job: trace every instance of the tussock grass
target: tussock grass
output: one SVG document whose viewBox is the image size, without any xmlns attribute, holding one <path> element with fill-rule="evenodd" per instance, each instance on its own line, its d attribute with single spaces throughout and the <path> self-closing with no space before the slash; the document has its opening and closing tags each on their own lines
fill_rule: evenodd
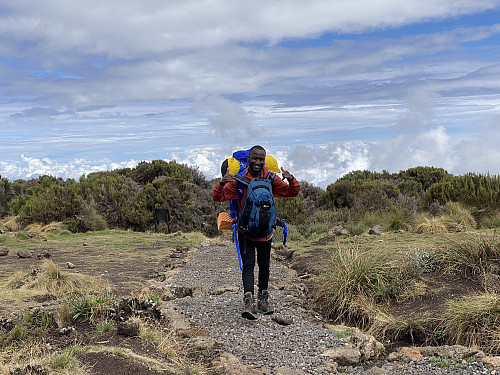
<svg viewBox="0 0 500 375">
<path fill-rule="evenodd" d="M 92 321 L 104 319 L 108 310 L 112 307 L 116 298 L 115 296 L 108 293 L 104 295 L 94 295 L 83 293 L 76 294 L 73 294 L 70 299 L 70 303 L 74 311 L 73 319 L 75 320 L 81 318 Z"/>
<path fill-rule="evenodd" d="M 300 234 L 302 237 L 309 238 L 320 235 L 325 235 L 333 226 L 338 225 L 345 223 L 346 219 L 346 212 L 339 210 L 316 210 L 308 217 L 306 219 L 303 223 L 299 224 L 294 227 Z"/>
<path fill-rule="evenodd" d="M 499 265 L 500 261 L 500 237 L 495 233 L 491 234 L 483 233 L 477 234 L 470 234 L 458 240 L 450 241 L 448 246 L 443 246 L 436 250 L 435 254 L 438 261 L 444 264 L 455 268 L 464 267 L 476 273 L 486 273 Z"/>
<path fill-rule="evenodd" d="M 157 350 L 164 355 L 173 363 L 178 365 L 182 363 L 182 360 L 179 349 L 179 343 L 175 339 L 174 332 L 168 332 L 160 331 L 153 327 L 145 325 L 142 321 L 139 321 L 140 327 L 140 331 L 139 335 L 143 343 L 149 345 L 153 346 Z"/>
<path fill-rule="evenodd" d="M 58 297 L 63 297 L 73 293 L 85 290 L 101 293 L 105 291 L 109 290 L 109 283 L 105 280 L 101 278 L 93 277 L 62 271 L 59 265 L 46 258 L 43 263 L 41 272 L 31 274 L 23 272 L 17 272 L 10 277 L 6 283 L 7 290 L 0 288 L 0 296 L 4 296 L 13 290 L 18 290 L 17 295 L 28 295 L 45 294 L 49 293 Z"/>
<path fill-rule="evenodd" d="M 418 336 L 418 341 L 422 341 L 422 337 L 425 337 L 427 328 L 425 322 L 421 322 L 416 320 L 404 320 L 396 317 L 375 307 L 372 313 L 370 325 L 368 329 L 368 333 L 382 340 L 389 340 L 394 341 L 401 340 L 410 341 L 414 344 Z"/>
<path fill-rule="evenodd" d="M 479 226 L 482 228 L 496 228 L 500 227 L 500 213 L 499 211 L 495 211 L 486 215 L 481 216 L 479 220 Z"/>
<path fill-rule="evenodd" d="M 446 311 L 443 318 L 444 329 L 447 333 L 453 343 L 469 346 L 480 346 L 488 352 L 493 352 L 498 351 L 500 340 L 500 296 L 497 294 L 483 294 L 481 295 L 468 296 L 457 300 L 450 300 Z"/>
<path fill-rule="evenodd" d="M 457 202 L 447 202 L 446 207 L 449 212 L 447 216 L 448 220 L 449 221 L 456 224 L 461 226 L 465 230 L 472 230 L 476 228 L 477 224 L 475 219 L 469 210 L 463 207 Z"/>
<path fill-rule="evenodd" d="M 444 233 L 448 231 L 448 228 L 451 224 L 451 222 L 442 216 L 438 217 L 430 218 L 423 216 L 416 220 L 415 231 L 416 233 L 425 234 L 423 233 L 429 234 Z"/>
<path fill-rule="evenodd" d="M 356 242 L 349 243 L 338 243 L 336 248 L 331 251 L 327 266 L 327 270 L 321 281 L 318 293 L 320 303 L 329 316 L 338 321 L 343 320 L 355 320 L 363 317 L 367 318 L 367 313 L 375 302 L 387 301 L 398 293 L 398 279 L 400 272 L 394 260 L 394 255 L 392 251 L 382 247 L 370 250 L 361 250 Z"/>
</svg>

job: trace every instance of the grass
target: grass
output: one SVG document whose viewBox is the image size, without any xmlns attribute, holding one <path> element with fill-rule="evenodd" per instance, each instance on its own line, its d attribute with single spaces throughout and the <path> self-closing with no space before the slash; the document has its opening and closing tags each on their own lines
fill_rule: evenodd
<svg viewBox="0 0 500 375">
<path fill-rule="evenodd" d="M 440 262 L 455 268 L 460 267 L 464 267 L 475 272 L 484 272 L 489 270 L 492 266 L 498 266 L 500 262 L 500 237 L 494 232 L 492 233 L 476 233 L 468 234 L 458 240 L 451 241 L 448 246 L 444 246 L 436 251 L 436 255 Z"/>
<path fill-rule="evenodd" d="M 99 322 L 96 326 L 96 334 L 100 336 L 112 331 L 114 328 L 114 323 L 113 323 L 110 321 L 104 320 L 106 321 Z"/>
<path fill-rule="evenodd" d="M 70 303 L 74 311 L 73 319 L 76 320 L 80 318 L 87 319 L 91 321 L 97 320 L 105 318 L 108 310 L 113 306 L 116 296 L 110 294 L 100 295 L 94 295 L 83 293 L 78 293 L 70 297 Z"/>
<path fill-rule="evenodd" d="M 198 233 L 177 233 L 173 234 L 139 233 L 128 231 L 106 231 L 75 234 L 62 230 L 57 224 L 43 232 L 0 233 L 1 244 L 11 250 L 7 263 L 0 262 L 0 298 L 3 302 L 1 316 L 12 316 L 18 324 L 6 335 L 0 335 L 0 373 L 9 372 L 8 368 L 17 368 L 23 371 L 29 363 L 42 363 L 51 373 L 79 375 L 89 370 L 84 363 L 78 363 L 78 357 L 93 350 L 109 353 L 119 358 L 126 356 L 151 368 L 157 368 L 160 372 L 204 374 L 203 366 L 198 367 L 185 357 L 187 348 L 180 345 L 173 333 L 150 327 L 148 355 L 142 356 L 120 347 L 70 345 L 65 348 L 49 349 L 47 335 L 56 320 L 59 327 L 75 326 L 78 333 L 82 320 L 93 320 L 96 325 L 83 323 L 83 327 L 96 327 L 89 333 L 85 333 L 89 343 L 103 341 L 101 336 L 115 329 L 113 323 L 106 320 L 106 313 L 116 297 L 111 292 L 112 282 L 134 278 L 143 286 L 144 272 L 138 274 L 137 269 L 154 270 L 168 255 L 171 249 L 197 244 L 206 238 Z M 10 256 L 21 249 L 27 249 L 35 254 L 47 251 L 64 265 L 67 258 L 77 265 L 75 272 L 65 269 L 62 265 L 49 260 L 42 261 L 35 258 L 21 261 Z M 105 269 L 112 273 L 112 267 L 116 267 L 120 278 L 107 280 L 86 274 L 103 274 Z M 35 314 L 25 309 L 29 307 L 40 306 L 49 297 L 51 314 L 44 313 L 45 309 Z M 154 292 L 147 292 L 143 297 L 161 304 L 161 296 Z M 164 356 L 162 360 L 154 359 L 160 354 Z M 30 230 L 43 230 L 34 226 Z M 135 267 L 123 267 L 132 263 Z M 131 290 L 129 295 L 134 295 L 135 291 Z"/>
<path fill-rule="evenodd" d="M 331 251 L 326 272 L 321 281 L 319 288 L 319 301 L 329 317 L 336 316 L 337 320 L 342 319 L 352 320 L 366 315 L 366 311 L 370 310 L 372 304 L 378 301 L 387 301 L 398 293 L 398 282 L 399 272 L 394 261 L 394 254 L 382 246 L 368 251 L 360 249 L 357 242 L 340 243 Z"/>
<path fill-rule="evenodd" d="M 447 310 L 443 317 L 443 329 L 448 335 L 453 343 L 469 346 L 481 346 L 489 351 L 498 351 L 500 335 L 500 296 L 497 294 L 483 294 L 479 295 L 468 296 L 458 299 L 449 301 Z"/>
<path fill-rule="evenodd" d="M 415 232 L 422 234 L 430 234 L 443 233 L 448 231 L 448 227 L 452 224 L 446 218 L 440 217 L 429 218 L 427 217 L 422 217 L 418 219 L 417 218 L 417 222 L 415 226 Z"/>
</svg>

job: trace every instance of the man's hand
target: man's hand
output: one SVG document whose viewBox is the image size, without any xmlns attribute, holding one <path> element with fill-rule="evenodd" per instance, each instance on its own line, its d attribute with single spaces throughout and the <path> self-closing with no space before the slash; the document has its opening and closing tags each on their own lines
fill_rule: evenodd
<svg viewBox="0 0 500 375">
<path fill-rule="evenodd" d="M 294 178 L 292 174 L 290 174 L 286 169 L 285 171 L 283 167 L 281 167 L 281 168 L 283 179 L 287 179 L 289 182 L 293 181 Z"/>
<path fill-rule="evenodd" d="M 227 183 L 232 181 L 233 179 L 232 175 L 228 173 L 226 173 L 220 181 L 221 182 L 219 182 L 221 186 L 223 186 Z"/>
</svg>

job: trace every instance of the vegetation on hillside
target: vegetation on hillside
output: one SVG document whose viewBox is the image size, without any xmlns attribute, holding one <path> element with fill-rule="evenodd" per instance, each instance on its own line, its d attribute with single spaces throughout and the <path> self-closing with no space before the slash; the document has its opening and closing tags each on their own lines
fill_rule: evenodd
<svg viewBox="0 0 500 375">
<path fill-rule="evenodd" d="M 212 202 L 211 191 L 216 181 L 207 181 L 201 172 L 196 169 L 171 161 L 155 160 L 151 162 L 142 162 L 132 169 L 128 168 L 90 174 L 82 177 L 77 181 L 44 175 L 34 179 L 9 181 L 0 177 L 0 217 L 15 217 L 17 224 L 22 227 L 35 223 L 64 222 L 70 231 L 77 232 L 107 229 L 132 229 L 138 231 L 146 231 L 154 229 L 153 208 L 168 208 L 171 214 L 170 231 L 200 231 L 209 236 L 217 235 L 215 216 L 226 209 L 228 204 Z M 453 202 L 468 210 L 474 220 L 467 220 L 467 226 L 496 227 L 500 222 L 500 177 L 470 173 L 462 176 L 453 176 L 441 168 L 425 167 L 415 167 L 398 173 L 361 171 L 350 172 L 323 190 L 303 180 L 299 197 L 279 199 L 277 203 L 279 214 L 289 223 L 299 225 L 309 219 L 318 210 L 328 210 L 336 213 L 355 235 L 371 223 L 370 215 L 387 217 L 385 229 L 406 229 L 419 227 L 420 232 L 432 227 L 438 231 L 440 226 L 448 230 L 461 223 L 462 217 L 457 217 L 457 206 L 449 206 Z"/>
</svg>

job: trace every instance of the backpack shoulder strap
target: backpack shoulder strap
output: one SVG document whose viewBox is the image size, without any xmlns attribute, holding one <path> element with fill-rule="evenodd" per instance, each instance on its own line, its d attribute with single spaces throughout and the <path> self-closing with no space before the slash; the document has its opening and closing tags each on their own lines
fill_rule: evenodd
<svg viewBox="0 0 500 375">
<path fill-rule="evenodd" d="M 250 182 L 251 181 L 241 175 L 237 174 L 232 177 L 238 182 L 238 200 L 241 200 L 243 196 L 244 188 L 244 187 L 249 185 Z"/>
<path fill-rule="evenodd" d="M 238 182 L 243 184 L 247 186 L 251 182 L 248 179 L 238 174 L 237 174 L 233 176 L 234 179 L 238 181 Z"/>
</svg>

